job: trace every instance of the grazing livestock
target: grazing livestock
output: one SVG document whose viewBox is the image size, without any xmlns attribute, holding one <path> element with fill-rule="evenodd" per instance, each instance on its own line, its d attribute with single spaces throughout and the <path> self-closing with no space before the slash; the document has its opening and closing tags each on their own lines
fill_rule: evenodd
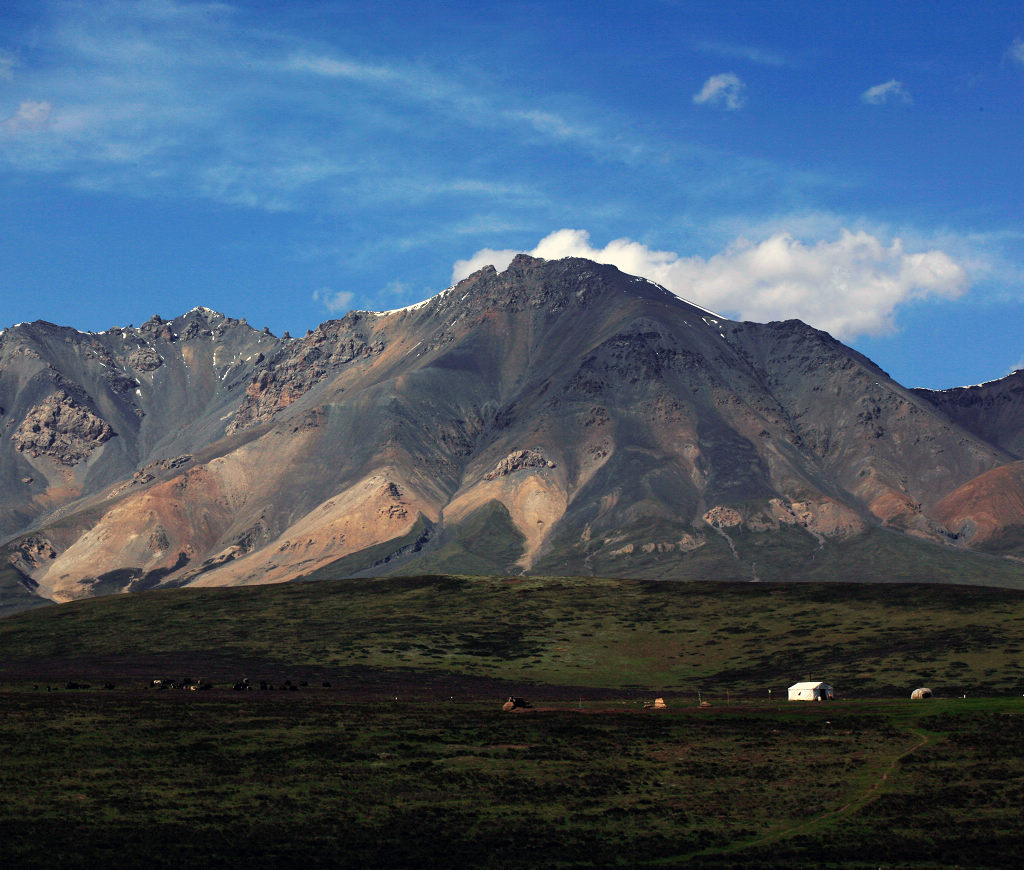
<svg viewBox="0 0 1024 870">
<path fill-rule="evenodd" d="M 532 708 L 532 705 L 521 697 L 510 696 L 502 706 L 502 710 L 506 712 L 518 709 Z"/>
<path fill-rule="evenodd" d="M 169 678 L 157 679 L 153 679 L 148 686 L 160 690 L 176 690 L 193 691 L 204 690 L 213 688 L 213 684 L 199 679 L 194 679 L 190 677 L 185 677 L 180 680 L 168 679 Z"/>
</svg>

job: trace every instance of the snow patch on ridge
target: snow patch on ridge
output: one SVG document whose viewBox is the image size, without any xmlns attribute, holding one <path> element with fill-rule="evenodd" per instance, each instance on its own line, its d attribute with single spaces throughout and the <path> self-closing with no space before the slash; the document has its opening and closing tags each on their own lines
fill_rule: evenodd
<svg viewBox="0 0 1024 870">
<path fill-rule="evenodd" d="M 1004 376 L 975 384 L 951 387 L 939 390 L 921 387 L 922 388 L 914 388 L 936 393 L 947 393 L 959 390 L 980 388 L 992 384 L 997 383 L 1023 371 L 1022 369 L 1018 369 Z"/>
<path fill-rule="evenodd" d="M 415 311 L 425 307 L 430 303 L 440 299 L 453 290 L 458 285 L 453 285 L 426 299 L 416 303 L 398 308 L 384 311 L 364 311 L 358 313 L 363 313 L 378 316 L 385 316 L 393 314 Z"/>
</svg>

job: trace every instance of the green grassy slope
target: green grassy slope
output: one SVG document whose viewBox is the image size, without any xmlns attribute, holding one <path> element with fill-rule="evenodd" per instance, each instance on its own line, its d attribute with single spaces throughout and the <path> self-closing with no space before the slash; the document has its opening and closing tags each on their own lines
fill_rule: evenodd
<svg viewBox="0 0 1024 870">
<path fill-rule="evenodd" d="M 1024 783 L 1024 592 L 984 587 L 858 584 L 687 583 L 561 578 L 421 576 L 225 589 L 178 589 L 92 599 L 0 618 L 0 865 L 18 867 L 272 868 L 281 866 L 510 868 L 616 866 L 731 868 L 1017 867 Z M 785 685 L 809 675 L 830 680 L 842 699 L 832 704 L 782 703 Z M 212 678 L 213 692 L 146 689 L 150 677 Z M 229 684 L 242 675 L 303 686 L 293 691 L 230 691 Z M 519 715 L 499 711 L 510 691 L 534 699 L 536 708 Z M 947 698 L 913 703 L 905 695 L 925 683 Z M 666 712 L 640 709 L 656 693 L 668 699 Z M 66 689 L 64 680 L 90 681 L 92 689 Z"/>
<path fill-rule="evenodd" d="M 856 584 L 685 583 L 577 578 L 483 578 L 427 576 L 411 578 L 364 579 L 243 588 L 159 590 L 142 595 L 104 597 L 32 611 L 0 620 L 0 680 L 42 669 L 55 678 L 103 678 L 138 672 L 143 662 L 160 662 L 172 673 L 187 667 L 207 677 L 265 673 L 339 674 L 348 668 L 463 674 L 518 683 L 648 690 L 694 696 L 697 691 L 719 698 L 727 691 L 761 697 L 802 678 L 828 679 L 843 696 L 904 695 L 923 684 L 943 695 L 1021 693 L 1024 668 L 1024 592 L 981 587 Z"/>
</svg>

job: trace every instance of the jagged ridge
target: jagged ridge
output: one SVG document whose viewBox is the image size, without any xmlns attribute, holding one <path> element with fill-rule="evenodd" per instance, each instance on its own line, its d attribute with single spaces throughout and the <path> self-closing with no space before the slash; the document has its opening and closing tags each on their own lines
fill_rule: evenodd
<svg viewBox="0 0 1024 870">
<path fill-rule="evenodd" d="M 544 261 L 520 255 L 503 273 L 487 267 L 426 302 L 391 312 L 352 312 L 296 339 L 279 338 L 207 309 L 94 335 L 42 323 L 24 324 L 0 334 L 0 528 L 10 540 L 7 557 L 47 595 L 61 600 L 93 592 L 171 584 L 233 584 L 286 580 L 343 565 L 346 573 L 471 565 L 504 572 L 610 573 L 639 576 L 768 576 L 810 570 L 821 553 L 881 528 L 962 549 L 982 526 L 989 545 L 1020 521 L 1004 498 L 996 521 L 971 519 L 992 502 L 986 487 L 953 509 L 950 496 L 1013 462 L 1012 413 L 975 422 L 946 408 L 931 394 L 904 389 L 858 353 L 800 322 L 735 323 L 680 300 L 656 284 L 586 260 Z M 486 528 L 492 552 L 479 552 L 464 530 Z"/>
</svg>

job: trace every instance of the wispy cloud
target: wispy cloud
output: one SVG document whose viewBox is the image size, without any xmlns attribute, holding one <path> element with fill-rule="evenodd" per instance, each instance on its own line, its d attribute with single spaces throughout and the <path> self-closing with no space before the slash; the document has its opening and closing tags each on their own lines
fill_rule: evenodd
<svg viewBox="0 0 1024 870">
<path fill-rule="evenodd" d="M 12 81 L 14 78 L 14 70 L 17 66 L 17 59 L 13 54 L 0 50 L 0 81 Z"/>
<path fill-rule="evenodd" d="M 15 113 L 10 117 L 0 122 L 0 130 L 9 134 L 15 134 L 40 130 L 46 125 L 50 118 L 52 111 L 52 107 L 48 102 L 42 101 L 37 102 L 28 100 L 21 103 Z"/>
<path fill-rule="evenodd" d="M 1024 65 L 1024 39 L 1016 38 L 1011 45 L 1007 52 L 1007 56 L 1016 63 Z"/>
<path fill-rule="evenodd" d="M 504 149 L 542 144 L 605 160 L 634 161 L 645 150 L 640 140 L 630 141 L 603 116 L 580 99 L 559 107 L 494 83 L 482 70 L 468 77 L 400 58 L 361 59 L 309 38 L 263 29 L 244 7 L 173 0 L 106 0 L 102 3 L 53 4 L 47 26 L 16 52 L 0 51 L 0 79 L 15 82 L 6 95 L 24 93 L 20 102 L 0 102 L 0 133 L 40 131 L 32 143 L 10 144 L 0 154 L 0 166 L 27 172 L 58 172 L 73 186 L 145 196 L 190 196 L 271 211 L 372 205 L 383 189 L 416 189 L 418 197 L 491 196 L 497 202 L 522 203 L 536 196 L 521 185 L 510 184 L 500 156 L 487 160 L 492 148 L 473 148 L 474 136 L 498 142 Z"/>
<path fill-rule="evenodd" d="M 942 250 L 908 251 L 899 237 L 887 242 L 866 232 L 842 230 L 836 240 L 806 243 L 780 231 L 759 242 L 739 237 L 723 251 L 708 258 L 679 256 L 676 252 L 654 249 L 629 239 L 615 239 L 602 248 L 591 245 L 588 231 L 564 228 L 545 237 L 529 254 L 548 259 L 575 256 L 612 264 L 628 273 L 643 276 L 662 284 L 681 297 L 711 309 L 758 321 L 798 318 L 847 340 L 859 336 L 894 332 L 899 305 L 926 297 L 957 298 L 968 290 L 967 270 Z M 517 251 L 486 249 L 454 265 L 454 282 L 489 263 L 503 269 Z"/>
<path fill-rule="evenodd" d="M 312 295 L 313 300 L 322 304 L 327 311 L 334 314 L 350 311 L 351 304 L 355 297 L 355 293 L 348 291 L 338 291 L 328 288 L 322 288 L 315 291 Z"/>
<path fill-rule="evenodd" d="M 790 65 L 788 59 L 781 53 L 757 47 L 716 41 L 701 40 L 694 43 L 695 48 L 703 53 L 717 56 L 723 58 L 741 60 L 767 67 L 782 67 Z"/>
<path fill-rule="evenodd" d="M 878 105 L 889 103 L 901 103 L 908 104 L 912 102 L 911 96 L 903 82 L 892 79 L 886 82 L 869 88 L 861 94 L 861 99 L 865 104 Z"/>
<path fill-rule="evenodd" d="M 746 103 L 746 85 L 735 73 L 721 73 L 709 78 L 698 93 L 693 96 L 693 102 L 700 105 L 707 105 L 728 110 L 740 110 Z"/>
<path fill-rule="evenodd" d="M 280 64 L 281 69 L 312 74 L 329 78 L 337 78 L 366 83 L 411 84 L 409 77 L 392 68 L 382 65 L 366 64 L 347 59 L 306 54 L 297 54 L 288 58 Z"/>
<path fill-rule="evenodd" d="M 536 131 L 547 135 L 559 140 L 573 140 L 594 141 L 596 137 L 601 136 L 601 131 L 591 126 L 585 126 L 571 123 L 563 117 L 553 112 L 532 109 L 510 111 L 506 113 L 508 118 L 517 122 L 524 122 Z"/>
</svg>

